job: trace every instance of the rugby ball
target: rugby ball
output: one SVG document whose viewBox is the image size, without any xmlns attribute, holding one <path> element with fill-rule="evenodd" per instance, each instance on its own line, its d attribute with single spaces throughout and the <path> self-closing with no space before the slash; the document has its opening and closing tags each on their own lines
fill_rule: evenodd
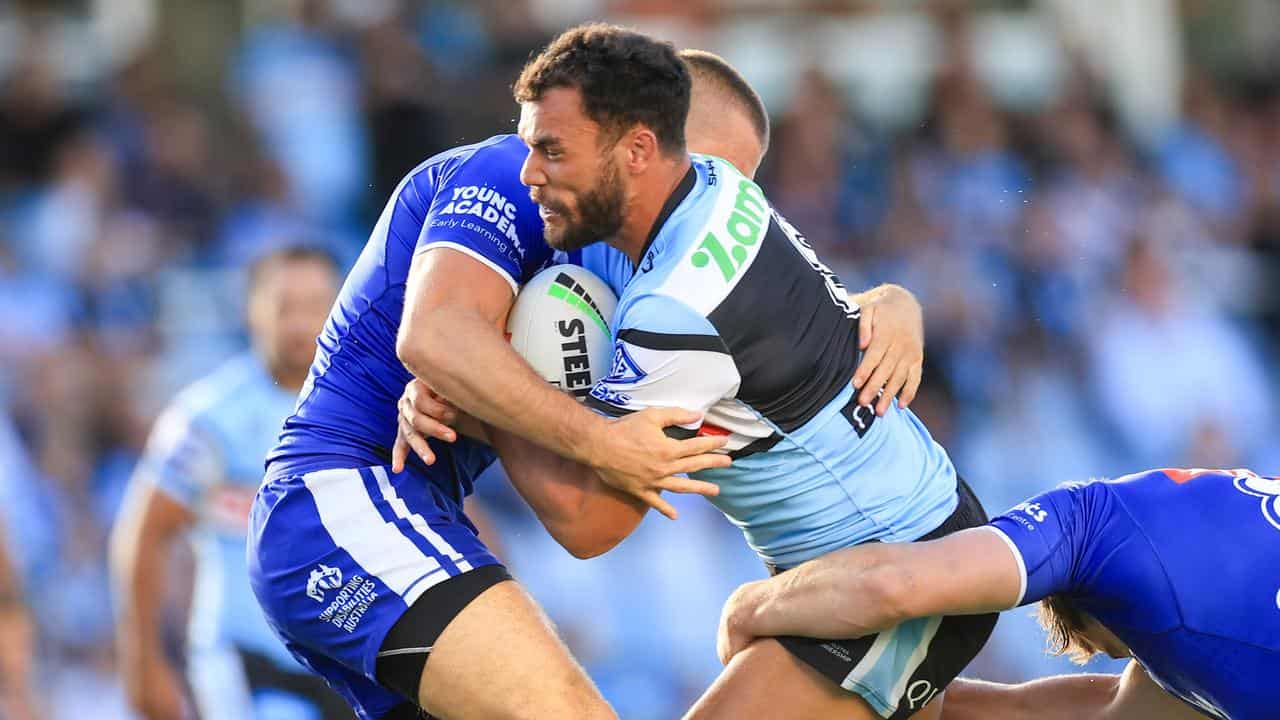
<svg viewBox="0 0 1280 720">
<path fill-rule="evenodd" d="M 610 326 L 617 303 L 615 294 L 599 277 L 579 266 L 564 264 L 550 267 L 536 274 L 518 293 L 507 321 L 507 333 L 514 349 L 546 380 L 581 399 L 585 397 L 595 382 L 606 375 L 612 363 L 613 344 Z"/>
</svg>

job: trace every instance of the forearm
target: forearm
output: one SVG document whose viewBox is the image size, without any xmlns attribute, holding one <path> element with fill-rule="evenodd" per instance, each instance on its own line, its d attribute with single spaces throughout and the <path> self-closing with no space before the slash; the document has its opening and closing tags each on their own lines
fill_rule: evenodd
<svg viewBox="0 0 1280 720">
<path fill-rule="evenodd" d="M 403 339 L 398 349 L 401 359 L 411 371 L 459 408 L 493 427 L 518 435 L 568 458 L 588 464 L 594 462 L 594 439 L 603 431 L 607 421 L 586 409 L 572 397 L 556 389 L 535 373 L 514 351 L 491 322 L 478 312 L 451 306 L 442 306 L 425 313 L 421 318 L 421 328 L 411 336 Z"/>
<path fill-rule="evenodd" d="M 948 686 L 944 697 L 941 720 L 1077 720 L 1106 717 L 1116 697 L 1119 684 L 1119 675 L 1082 674 L 1045 678 L 1015 685 L 1009 685 L 962 679 L 957 679 Z"/>
<path fill-rule="evenodd" d="M 489 436 L 505 467 L 512 484 L 533 510 L 548 532 L 573 555 L 580 558 L 593 557 L 609 550 L 633 531 L 648 510 L 645 504 L 604 484 L 593 469 L 582 464 L 559 456 L 513 433 L 490 429 Z"/>
<path fill-rule="evenodd" d="M 123 536 L 112 538 L 112 578 L 117 611 L 116 636 L 122 671 L 147 672 L 148 668 L 167 661 L 163 646 L 160 614 L 166 592 L 162 580 L 167 574 L 169 541 L 153 541 L 132 537 L 128 527 L 124 527 Z"/>
<path fill-rule="evenodd" d="M 877 545 L 868 545 L 827 555 L 771 578 L 744 586 L 744 606 L 750 609 L 742 620 L 744 628 L 754 636 L 796 635 L 819 638 L 853 638 L 873 633 L 893 626 L 905 619 L 883 591 L 883 583 L 878 581 L 876 550 L 882 549 Z"/>
<path fill-rule="evenodd" d="M 1014 606 L 1020 591 L 1020 572 L 1016 561 L 1001 539 L 987 528 L 963 530 L 939 540 L 909 543 L 867 543 L 819 557 L 765 582 L 753 597 L 744 598 L 745 630 L 754 636 L 793 634 L 823 638 L 858 637 L 887 629 L 909 618 L 993 612 Z"/>
</svg>

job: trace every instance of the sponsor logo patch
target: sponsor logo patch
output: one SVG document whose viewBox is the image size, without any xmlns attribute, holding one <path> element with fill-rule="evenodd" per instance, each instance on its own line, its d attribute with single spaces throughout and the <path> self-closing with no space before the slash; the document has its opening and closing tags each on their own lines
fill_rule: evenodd
<svg viewBox="0 0 1280 720">
<path fill-rule="evenodd" d="M 306 595 L 317 602 L 324 602 L 325 591 L 338 588 L 342 583 L 343 576 L 341 569 L 321 564 L 312 570 L 307 582 Z"/>
<path fill-rule="evenodd" d="M 628 352 L 622 342 L 616 342 L 614 350 L 614 354 L 610 373 L 604 381 L 611 384 L 634 384 L 644 379 L 648 375 L 638 365 Z"/>
<path fill-rule="evenodd" d="M 694 267 L 701 269 L 713 263 L 725 282 L 731 281 L 750 256 L 748 248 L 757 244 L 768 224 L 768 207 L 764 196 L 759 187 L 749 180 L 744 179 L 739 182 L 738 191 L 732 211 L 722 230 L 723 237 L 733 241 L 727 244 L 716 232 L 708 232 L 696 251 L 691 255 L 690 260 Z"/>
<path fill-rule="evenodd" d="M 623 393 L 611 390 L 601 382 L 595 385 L 591 390 L 590 395 L 597 400 L 607 404 L 616 406 L 620 408 L 627 408 L 631 403 L 631 397 Z"/>
<path fill-rule="evenodd" d="M 1239 470 L 1233 471 L 1235 487 L 1243 493 L 1260 498 L 1260 504 L 1263 515 L 1272 526 L 1280 531 L 1280 479 L 1270 478 L 1263 478 L 1247 471 Z"/>
<path fill-rule="evenodd" d="M 559 273 L 554 281 L 548 288 L 548 295 L 562 300 L 566 303 L 578 309 L 589 317 L 605 334 L 609 334 L 609 327 L 597 304 L 583 286 L 578 283 L 567 273 Z"/>
<path fill-rule="evenodd" d="M 331 624 L 349 633 L 354 631 L 378 595 L 375 582 L 358 574 L 351 577 L 325 609 L 318 617 L 319 621 Z"/>
</svg>

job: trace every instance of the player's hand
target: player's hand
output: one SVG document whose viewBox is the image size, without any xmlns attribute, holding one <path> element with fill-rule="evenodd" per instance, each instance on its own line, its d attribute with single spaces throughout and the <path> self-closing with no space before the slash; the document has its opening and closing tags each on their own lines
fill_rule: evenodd
<svg viewBox="0 0 1280 720">
<path fill-rule="evenodd" d="M 868 405 L 874 402 L 877 415 L 884 416 L 896 395 L 901 408 L 906 408 L 914 400 L 921 381 L 924 352 L 924 329 L 922 308 L 911 293 L 897 285 L 886 285 L 873 291 L 860 301 L 862 311 L 859 329 L 859 345 L 863 352 L 863 358 L 854 375 L 853 384 L 858 392 L 858 405 Z"/>
<path fill-rule="evenodd" d="M 591 463 L 605 483 L 620 491 L 633 496 L 673 520 L 678 515 L 674 507 L 662 499 L 661 492 L 666 491 L 714 496 L 720 491 L 716 484 L 678 476 L 711 468 L 728 467 L 732 461 L 727 455 L 715 453 L 728 439 L 723 436 L 698 436 L 683 440 L 672 439 L 663 432 L 666 426 L 696 424 L 701 418 L 700 414 L 674 408 L 650 408 L 610 421 L 594 444 Z"/>
<path fill-rule="evenodd" d="M 434 464 L 436 458 L 426 439 L 434 438 L 447 442 L 456 441 L 457 431 L 452 427 L 458 420 L 460 413 L 451 403 L 437 394 L 425 383 L 415 378 L 408 383 L 397 405 L 398 426 L 397 437 L 393 447 L 392 470 L 397 473 L 402 472 L 410 451 L 414 452 L 428 465 Z"/>
<path fill-rule="evenodd" d="M 763 580 L 744 584 L 734 591 L 723 606 L 717 636 L 717 653 L 721 663 L 727 665 L 733 656 L 747 647 L 756 637 L 750 626 L 750 620 L 756 608 L 758 595 L 756 591 Z"/>
<path fill-rule="evenodd" d="M 145 720 L 185 720 L 190 716 L 187 712 L 184 693 L 177 675 L 166 662 L 147 663 L 148 667 L 125 670 L 124 675 L 125 687 L 131 707 Z"/>
</svg>

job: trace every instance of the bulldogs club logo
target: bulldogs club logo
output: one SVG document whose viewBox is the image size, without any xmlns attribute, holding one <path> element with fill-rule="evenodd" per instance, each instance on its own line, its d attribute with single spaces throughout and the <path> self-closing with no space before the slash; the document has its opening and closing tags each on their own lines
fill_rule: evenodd
<svg viewBox="0 0 1280 720">
<path fill-rule="evenodd" d="M 338 588 L 342 583 L 342 574 L 341 569 L 320 564 L 312 570 L 308 579 L 306 591 L 307 596 L 319 603 L 324 601 L 324 592 Z"/>
<path fill-rule="evenodd" d="M 1233 472 L 1235 488 L 1244 493 L 1260 498 L 1261 509 L 1264 516 L 1276 529 L 1280 531 L 1280 479 L 1274 478 L 1264 478 L 1248 471 L 1238 470 Z"/>
</svg>

